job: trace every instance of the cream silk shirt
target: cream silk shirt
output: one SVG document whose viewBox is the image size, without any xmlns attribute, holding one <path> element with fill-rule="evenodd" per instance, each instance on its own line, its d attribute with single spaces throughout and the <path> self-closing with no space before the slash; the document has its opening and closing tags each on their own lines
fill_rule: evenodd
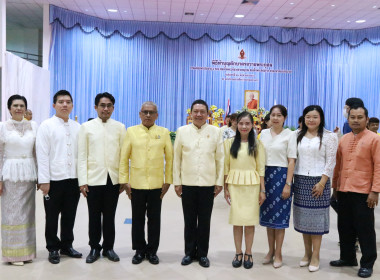
<svg viewBox="0 0 380 280">
<path fill-rule="evenodd" d="M 40 126 L 37 132 L 36 143 L 36 152 L 38 168 L 38 182 L 41 184 L 46 183 L 50 183 L 50 181 L 58 181 L 68 179 L 73 179 L 77 178 L 77 148 L 78 134 L 80 127 L 78 123 L 70 119 L 66 122 L 58 117 L 54 116 L 49 119 L 45 120 Z"/>
<path fill-rule="evenodd" d="M 332 187 L 342 192 L 350 192 L 367 194 L 372 191 L 375 192 L 380 192 L 380 136 L 366 129 L 357 135 L 351 132 L 343 136 L 340 140 L 336 157 L 336 164 L 334 172 Z"/>
<path fill-rule="evenodd" d="M 119 184 L 119 173 L 120 153 L 125 134 L 126 132 L 124 124 L 121 123 L 112 119 L 108 119 L 104 124 L 100 118 L 97 118 L 82 124 L 79 132 L 78 145 L 78 174 L 79 186 L 86 185 L 94 186 L 107 184 L 107 175 L 109 174 L 113 185 Z"/>
<path fill-rule="evenodd" d="M 164 182 L 172 185 L 172 171 L 173 149 L 168 129 L 154 125 L 148 129 L 148 128 L 141 124 L 136 126 L 130 127 L 127 130 L 126 136 L 122 147 L 119 174 L 119 184 L 130 183 L 131 187 L 137 189 L 156 189 L 161 188 Z M 164 158 L 166 163 L 164 168 Z M 129 165 L 130 167 L 130 175 L 129 172 Z M 165 181 L 164 178 L 164 171 L 165 173 Z"/>
<path fill-rule="evenodd" d="M 219 128 L 206 123 L 199 129 L 193 124 L 191 124 L 178 128 L 174 147 L 173 176 L 173 184 L 176 185 L 203 186 L 213 186 L 215 185 L 224 186 L 224 152 L 222 136 L 222 132 Z"/>
</svg>

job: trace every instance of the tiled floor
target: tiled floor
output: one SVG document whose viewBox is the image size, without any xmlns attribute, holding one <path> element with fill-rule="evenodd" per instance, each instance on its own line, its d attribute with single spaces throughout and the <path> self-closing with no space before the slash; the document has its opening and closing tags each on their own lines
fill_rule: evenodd
<svg viewBox="0 0 380 280">
<path fill-rule="evenodd" d="M 53 265 L 48 262 L 44 236 L 44 212 L 41 193 L 37 192 L 37 252 L 38 256 L 33 263 L 20 267 L 12 266 L 4 263 L 0 265 L 0 280 L 27 279 L 51 280 L 100 279 L 198 279 L 232 279 L 236 280 L 243 279 L 319 279 L 359 279 L 356 275 L 358 268 L 333 268 L 328 265 L 329 261 L 339 258 L 338 235 L 336 225 L 336 214 L 331 210 L 331 219 L 330 234 L 324 236 L 321 251 L 321 268 L 318 272 L 310 273 L 307 268 L 299 268 L 298 263 L 303 254 L 303 245 L 302 236 L 291 227 L 287 229 L 283 249 L 284 267 L 275 270 L 271 265 L 262 265 L 261 261 L 267 249 L 266 229 L 259 226 L 256 229 L 253 251 L 254 265 L 252 269 L 248 270 L 241 268 L 236 269 L 231 266 L 231 262 L 234 255 L 234 247 L 232 233 L 232 227 L 228 223 L 228 207 L 221 193 L 215 200 L 212 220 L 209 256 L 211 264 L 210 268 L 202 268 L 196 262 L 186 267 L 181 266 L 180 262 L 183 255 L 183 220 L 181 204 L 172 187 L 163 202 L 162 217 L 161 242 L 158 254 L 161 264 L 154 266 L 145 261 L 139 265 L 130 264 L 134 253 L 131 248 L 131 224 L 124 224 L 125 219 L 131 217 L 130 202 L 124 193 L 120 197 L 116 217 L 116 234 L 115 251 L 119 254 L 121 261 L 114 264 L 103 257 L 93 264 L 85 264 L 85 258 L 89 251 L 88 240 L 88 214 L 86 201 L 81 197 L 77 213 L 74 247 L 85 256 L 81 259 L 71 259 L 63 256 L 59 265 Z M 380 209 L 376 208 L 376 214 L 377 247 L 380 254 Z M 375 265 L 372 279 L 380 279 L 380 259 Z"/>
</svg>

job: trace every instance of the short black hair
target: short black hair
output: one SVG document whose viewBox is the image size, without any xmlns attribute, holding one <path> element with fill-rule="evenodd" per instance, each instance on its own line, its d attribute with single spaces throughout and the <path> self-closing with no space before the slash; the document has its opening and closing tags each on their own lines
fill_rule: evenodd
<svg viewBox="0 0 380 280">
<path fill-rule="evenodd" d="M 69 96 L 71 100 L 72 103 L 73 101 L 73 99 L 69 91 L 65 90 L 60 90 L 56 92 L 53 98 L 53 102 L 55 105 L 59 96 Z"/>
<path fill-rule="evenodd" d="M 368 112 L 367 108 L 364 107 L 364 106 L 357 103 L 355 104 L 351 107 L 350 108 L 348 115 L 349 116 L 351 112 L 351 110 L 354 110 L 362 108 L 364 110 L 365 114 L 365 115 L 368 119 Z"/>
<path fill-rule="evenodd" d="M 110 100 L 114 106 L 115 102 L 115 99 L 112 94 L 111 94 L 107 92 L 102 92 L 104 93 L 100 93 L 96 95 L 95 100 L 95 104 L 97 107 L 99 103 L 101 98 L 106 98 L 110 99 Z"/>
<path fill-rule="evenodd" d="M 368 121 L 369 125 L 371 123 L 380 123 L 380 120 L 379 119 L 375 117 L 371 117 L 370 119 L 369 117 L 369 123 Z"/>
<path fill-rule="evenodd" d="M 193 106 L 197 104 L 200 104 L 206 106 L 207 114 L 209 110 L 208 108 L 208 104 L 203 100 L 201 99 L 197 99 L 199 100 L 195 100 L 192 104 L 191 107 L 191 111 L 193 110 Z"/>
<path fill-rule="evenodd" d="M 303 116 L 300 116 L 298 119 L 298 123 L 302 123 L 303 121 Z"/>
<path fill-rule="evenodd" d="M 10 96 L 7 102 L 7 106 L 10 111 L 11 107 L 11 106 L 14 100 L 21 100 L 23 101 L 25 105 L 25 109 L 27 110 L 27 101 L 25 97 L 17 94 Z"/>
<path fill-rule="evenodd" d="M 280 110 L 282 117 L 283 115 L 285 119 L 287 116 L 287 111 L 286 107 L 280 104 L 272 106 L 269 112 L 270 115 L 275 108 L 276 110 L 276 108 Z"/>
<path fill-rule="evenodd" d="M 357 104 L 363 108 L 364 108 L 364 103 L 361 98 L 351 97 L 353 98 L 348 98 L 345 103 L 345 105 L 349 106 L 350 107 L 355 106 L 353 105 Z"/>
</svg>

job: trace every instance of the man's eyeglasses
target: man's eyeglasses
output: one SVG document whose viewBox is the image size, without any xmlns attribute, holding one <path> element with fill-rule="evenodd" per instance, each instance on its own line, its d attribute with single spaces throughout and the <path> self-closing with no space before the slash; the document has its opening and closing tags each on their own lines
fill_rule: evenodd
<svg viewBox="0 0 380 280">
<path fill-rule="evenodd" d="M 157 111 L 149 111 L 145 110 L 140 112 L 146 116 L 149 115 L 153 115 L 157 114 Z"/>
<path fill-rule="evenodd" d="M 100 104 L 97 106 L 103 109 L 108 108 L 109 109 L 114 107 L 114 105 L 110 103 L 106 104 L 102 104 L 104 103 Z"/>
</svg>

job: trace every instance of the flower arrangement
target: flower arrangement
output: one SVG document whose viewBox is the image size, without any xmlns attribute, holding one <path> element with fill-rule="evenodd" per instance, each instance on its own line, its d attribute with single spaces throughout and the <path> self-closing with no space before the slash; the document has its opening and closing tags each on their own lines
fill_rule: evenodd
<svg viewBox="0 0 380 280">
<path fill-rule="evenodd" d="M 221 123 L 222 125 L 223 123 L 223 118 L 224 110 L 221 108 L 218 109 L 217 106 L 213 105 L 210 107 L 211 113 L 211 117 L 212 119 L 210 121 L 212 125 L 219 127 Z"/>
</svg>

